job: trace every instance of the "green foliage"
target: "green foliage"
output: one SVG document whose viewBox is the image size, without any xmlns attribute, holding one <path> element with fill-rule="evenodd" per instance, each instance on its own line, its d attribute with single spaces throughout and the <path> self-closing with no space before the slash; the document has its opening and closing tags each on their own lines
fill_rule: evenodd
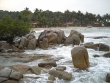
<svg viewBox="0 0 110 83">
<path fill-rule="evenodd" d="M 26 34 L 31 30 L 29 29 L 33 26 L 29 23 L 27 22 L 22 21 L 24 20 L 14 19 L 11 18 L 7 15 L 5 15 L 0 22 L 0 34 L 1 38 L 3 36 L 12 36 L 10 37 L 21 36 Z"/>
</svg>

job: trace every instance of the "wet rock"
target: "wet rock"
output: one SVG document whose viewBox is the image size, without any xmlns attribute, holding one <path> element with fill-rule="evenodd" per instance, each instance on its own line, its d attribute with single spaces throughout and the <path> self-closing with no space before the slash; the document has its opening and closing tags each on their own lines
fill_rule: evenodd
<svg viewBox="0 0 110 83">
<path fill-rule="evenodd" d="M 75 34 L 72 35 L 66 38 L 66 40 L 64 44 L 67 45 L 71 44 L 75 45 L 79 45 L 80 43 L 80 38 Z"/>
<path fill-rule="evenodd" d="M 59 71 L 55 70 L 51 70 L 50 69 L 49 74 L 55 76 L 53 77 L 58 77 L 60 79 L 67 80 L 71 80 L 72 78 L 72 74 L 65 71 Z"/>
<path fill-rule="evenodd" d="M 0 83 L 4 81 L 7 81 L 8 79 L 9 78 L 1 77 L 0 78 Z"/>
<path fill-rule="evenodd" d="M 17 71 L 12 71 L 9 78 L 16 80 L 20 80 L 23 76 L 24 75 Z"/>
<path fill-rule="evenodd" d="M 54 81 L 55 79 L 56 78 L 52 75 L 51 74 L 48 78 L 48 80 L 50 80 Z"/>
<path fill-rule="evenodd" d="M 36 38 L 32 38 L 34 39 L 30 39 L 28 44 L 27 48 L 33 50 L 36 48 L 37 41 Z"/>
<path fill-rule="evenodd" d="M 99 45 L 99 51 L 109 51 L 109 46 L 101 43 Z"/>
<path fill-rule="evenodd" d="M 89 58 L 87 50 L 85 47 L 75 47 L 71 50 L 71 54 L 74 67 L 81 69 L 85 69 L 89 67 Z"/>
<path fill-rule="evenodd" d="M 84 46 L 85 48 L 89 48 L 97 50 L 97 46 L 95 46 L 93 42 L 87 42 L 89 43 L 85 43 Z"/>
<path fill-rule="evenodd" d="M 8 67 L 3 68 L 0 72 L 0 77 L 4 77 L 8 78 L 12 70 Z"/>
<path fill-rule="evenodd" d="M 22 37 L 20 41 L 20 43 L 19 48 L 22 49 L 25 47 L 27 47 L 28 41 L 29 40 L 25 37 Z"/>
<path fill-rule="evenodd" d="M 93 55 L 94 58 L 99 57 L 101 56 L 98 55 Z"/>
<path fill-rule="evenodd" d="M 110 82 L 110 74 L 107 74 L 106 77 L 106 82 Z"/>
<path fill-rule="evenodd" d="M 12 80 L 9 80 L 5 81 L 0 83 L 20 83 L 18 81 Z"/>
<path fill-rule="evenodd" d="M 110 52 L 106 53 L 102 56 L 110 58 Z"/>
<path fill-rule="evenodd" d="M 36 66 L 32 66 L 34 67 L 31 67 L 31 72 L 37 75 L 41 74 L 42 68 Z"/>
<path fill-rule="evenodd" d="M 30 40 L 34 38 L 35 38 L 34 34 L 32 33 L 29 34 L 25 37 L 28 37 L 26 38 Z"/>
<path fill-rule="evenodd" d="M 41 61 L 43 62 L 38 63 L 38 66 L 41 67 L 47 67 L 45 66 L 52 67 L 56 67 L 57 66 L 56 61 L 54 61 L 50 59 L 46 59 L 46 60 Z"/>
<path fill-rule="evenodd" d="M 30 68 L 29 66 L 25 65 L 18 64 L 20 65 L 16 65 L 10 66 L 11 69 L 19 72 L 23 74 L 27 72 Z"/>
<path fill-rule="evenodd" d="M 61 71 L 67 70 L 66 69 L 66 67 L 64 66 L 60 66 L 56 67 L 56 70 Z"/>
</svg>

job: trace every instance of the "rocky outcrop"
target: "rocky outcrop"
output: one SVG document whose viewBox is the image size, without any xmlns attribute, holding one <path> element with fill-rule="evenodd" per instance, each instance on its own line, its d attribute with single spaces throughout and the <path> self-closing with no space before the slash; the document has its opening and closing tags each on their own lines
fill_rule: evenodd
<svg viewBox="0 0 110 83">
<path fill-rule="evenodd" d="M 85 47 L 75 47 L 71 50 L 71 54 L 74 67 L 81 69 L 85 69 L 89 67 L 89 58 L 87 50 Z"/>
<path fill-rule="evenodd" d="M 46 49 L 50 46 L 48 45 L 54 45 L 63 43 L 65 39 L 65 36 L 64 31 L 63 31 L 59 29 L 57 30 L 46 30 L 41 33 L 38 38 L 38 44 L 40 48 L 42 48 Z"/>
</svg>

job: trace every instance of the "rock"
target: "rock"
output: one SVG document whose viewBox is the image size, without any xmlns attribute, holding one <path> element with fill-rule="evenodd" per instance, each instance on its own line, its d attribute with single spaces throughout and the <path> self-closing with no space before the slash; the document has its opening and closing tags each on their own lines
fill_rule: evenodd
<svg viewBox="0 0 110 83">
<path fill-rule="evenodd" d="M 27 35 L 27 39 L 30 40 L 36 37 L 33 35 L 35 34 L 31 33 Z"/>
<path fill-rule="evenodd" d="M 110 74 L 107 74 L 106 77 L 106 82 L 110 82 Z"/>
<path fill-rule="evenodd" d="M 12 49 L 12 46 L 8 43 L 5 41 L 0 41 L 0 52 L 6 52 L 7 49 Z"/>
<path fill-rule="evenodd" d="M 93 42 L 87 42 L 89 43 L 85 43 L 84 46 L 86 48 L 97 49 L 97 45 L 96 47 Z"/>
<path fill-rule="evenodd" d="M 17 71 L 12 71 L 9 77 L 10 78 L 16 80 L 18 80 L 19 81 L 23 76 L 24 75 Z"/>
<path fill-rule="evenodd" d="M 8 79 L 9 78 L 1 77 L 0 78 L 0 83 L 4 81 L 7 81 Z"/>
<path fill-rule="evenodd" d="M 98 55 L 93 55 L 95 59 L 95 57 L 101 57 Z"/>
<path fill-rule="evenodd" d="M 51 74 L 48 78 L 48 80 L 50 80 L 54 81 L 55 79 L 56 78 L 52 75 Z"/>
<path fill-rule="evenodd" d="M 61 71 L 67 70 L 66 69 L 66 67 L 64 66 L 60 66 L 56 67 L 56 70 Z"/>
<path fill-rule="evenodd" d="M 46 60 L 41 61 L 43 62 L 38 63 L 38 66 L 41 67 L 56 67 L 57 66 L 56 61 L 54 61 L 50 59 L 46 59 Z"/>
<path fill-rule="evenodd" d="M 3 82 L 1 83 L 20 83 L 18 81 L 12 80 L 8 80 Z"/>
<path fill-rule="evenodd" d="M 0 77 L 4 77 L 8 78 L 12 70 L 8 67 L 3 68 L 0 72 Z"/>
<path fill-rule="evenodd" d="M 31 67 L 31 72 L 37 75 L 41 74 L 42 68 L 36 66 L 32 66 L 34 67 Z"/>
<path fill-rule="evenodd" d="M 71 30 L 69 37 L 70 37 L 75 34 L 76 35 L 80 38 L 81 42 L 84 42 L 84 34 L 83 36 L 80 32 L 73 30 Z"/>
<path fill-rule="evenodd" d="M 109 51 L 109 46 L 101 43 L 99 43 L 99 51 Z"/>
<path fill-rule="evenodd" d="M 11 69 L 19 72 L 23 74 L 27 72 L 30 68 L 29 66 L 25 65 L 19 65 L 21 64 L 17 65 L 10 66 Z"/>
<path fill-rule="evenodd" d="M 110 52 L 106 53 L 102 56 L 110 58 Z"/>
<path fill-rule="evenodd" d="M 48 41 L 48 39 L 47 38 L 43 38 L 43 49 L 46 50 L 47 50 L 49 46 Z"/>
<path fill-rule="evenodd" d="M 50 69 L 49 74 L 55 76 L 53 77 L 58 77 L 60 79 L 67 80 L 71 80 L 72 78 L 72 74 L 65 71 L 59 71 L 55 70 L 51 70 Z"/>
<path fill-rule="evenodd" d="M 66 38 L 65 45 L 71 44 L 75 45 L 79 45 L 80 43 L 80 38 L 75 34 L 72 35 Z"/>
<path fill-rule="evenodd" d="M 22 37 L 20 41 L 20 43 L 19 48 L 22 49 L 25 47 L 27 47 L 28 41 L 29 40 L 25 37 Z"/>
<path fill-rule="evenodd" d="M 27 48 L 33 50 L 36 48 L 37 40 L 34 38 L 30 40 L 29 41 Z"/>
<path fill-rule="evenodd" d="M 71 54 L 74 67 L 81 69 L 85 69 L 89 67 L 89 58 L 87 50 L 85 47 L 75 47 L 71 50 Z"/>
</svg>

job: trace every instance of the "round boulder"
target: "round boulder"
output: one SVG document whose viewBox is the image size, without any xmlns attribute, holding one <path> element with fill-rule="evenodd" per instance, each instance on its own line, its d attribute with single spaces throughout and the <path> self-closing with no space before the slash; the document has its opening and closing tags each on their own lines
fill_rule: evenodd
<svg viewBox="0 0 110 83">
<path fill-rule="evenodd" d="M 71 54 L 74 67 L 81 69 L 85 69 L 89 67 L 89 58 L 87 50 L 85 47 L 75 47 L 71 50 Z"/>
</svg>

